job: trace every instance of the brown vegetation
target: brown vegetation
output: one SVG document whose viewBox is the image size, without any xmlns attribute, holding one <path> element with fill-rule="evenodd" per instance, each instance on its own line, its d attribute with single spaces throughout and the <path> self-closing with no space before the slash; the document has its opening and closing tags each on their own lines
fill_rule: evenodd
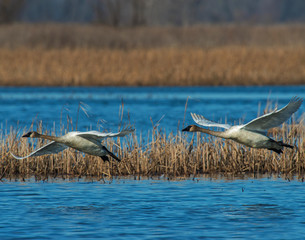
<svg viewBox="0 0 305 240">
<path fill-rule="evenodd" d="M 139 134 L 115 140 L 109 139 L 105 142 L 108 148 L 123 160 L 119 163 L 114 161 L 104 162 L 98 157 L 84 155 L 71 149 L 67 149 L 62 153 L 29 158 L 22 160 L 16 160 L 10 155 L 9 151 L 24 157 L 38 147 L 47 143 L 37 139 L 36 147 L 26 139 L 18 139 L 16 130 L 12 129 L 6 134 L 1 136 L 1 144 L 0 179 L 28 178 L 33 176 L 37 179 L 46 179 L 50 177 L 70 178 L 85 177 L 93 177 L 100 178 L 117 176 L 152 177 L 163 175 L 170 178 L 179 177 L 199 176 L 206 173 L 211 174 L 222 173 L 226 174 L 263 173 L 288 174 L 304 176 L 305 172 L 305 145 L 304 140 L 305 128 L 303 123 L 297 124 L 293 123 L 289 125 L 284 124 L 281 128 L 277 128 L 269 133 L 276 139 L 281 139 L 285 142 L 297 146 L 293 149 L 285 149 L 283 154 L 279 155 L 269 150 L 255 149 L 250 149 L 234 142 L 206 136 L 196 133 L 190 143 L 185 135 L 180 132 L 176 134 L 171 133 L 167 135 L 161 131 L 153 130 L 148 135 L 147 139 L 142 139 Z M 40 124 L 39 131 L 43 131 Z"/>
<path fill-rule="evenodd" d="M 87 49 L 36 50 L 22 49 L 14 50 L 0 49 L 0 67 L 1 85 L 34 86 L 38 85 L 51 86 L 110 86 L 143 86 L 156 85 L 163 86 L 168 85 L 172 86 L 213 85 L 278 85 L 305 84 L 305 48 L 287 48 L 275 49 L 232 47 L 224 47 L 208 50 L 191 48 L 173 49 L 141 49 L 131 50 Z"/>
<path fill-rule="evenodd" d="M 260 27 L 256 26 L 201 26 L 186 28 L 177 28 L 173 27 L 155 28 L 116 29 L 100 26 L 63 25 L 14 25 L 0 27 L 0 85 L 5 86 L 87 86 L 110 86 L 146 86 L 153 85 L 166 86 L 217 85 L 274 85 L 305 84 L 305 26 L 295 25 Z"/>
</svg>

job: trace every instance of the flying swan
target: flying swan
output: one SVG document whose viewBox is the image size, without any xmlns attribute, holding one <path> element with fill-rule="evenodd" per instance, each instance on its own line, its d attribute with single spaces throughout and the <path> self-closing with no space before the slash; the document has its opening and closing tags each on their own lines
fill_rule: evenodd
<svg viewBox="0 0 305 240">
<path fill-rule="evenodd" d="M 109 161 L 108 155 L 120 162 L 120 159 L 117 157 L 104 146 L 101 143 L 101 139 L 109 137 L 122 137 L 134 131 L 134 129 L 128 127 L 117 133 L 104 133 L 96 131 L 89 131 L 85 132 L 73 131 L 59 137 L 51 136 L 40 134 L 34 131 L 27 133 L 21 137 L 38 138 L 50 140 L 52 141 L 42 147 L 31 153 L 27 156 L 23 157 L 18 157 L 11 153 L 13 157 L 19 160 L 34 156 L 41 156 L 41 155 L 58 153 L 69 147 L 88 154 L 101 157 L 103 161 Z"/>
<path fill-rule="evenodd" d="M 253 148 L 265 148 L 274 151 L 279 154 L 282 153 L 283 147 L 293 148 L 293 146 L 286 144 L 281 141 L 276 141 L 266 136 L 267 130 L 271 128 L 275 127 L 281 124 L 289 119 L 293 113 L 297 111 L 301 105 L 303 100 L 295 96 L 286 106 L 279 110 L 275 110 L 271 112 L 256 118 L 244 125 L 239 125 L 233 126 L 226 124 L 221 124 L 214 122 L 208 120 L 202 116 L 192 113 L 191 114 L 194 121 L 198 124 L 202 126 L 209 127 L 217 127 L 227 129 L 224 131 L 214 131 L 207 129 L 202 128 L 195 125 L 191 125 L 183 129 L 182 131 L 197 132 L 201 132 L 209 134 L 214 136 L 223 138 L 227 139 L 231 139 L 237 142 Z"/>
</svg>

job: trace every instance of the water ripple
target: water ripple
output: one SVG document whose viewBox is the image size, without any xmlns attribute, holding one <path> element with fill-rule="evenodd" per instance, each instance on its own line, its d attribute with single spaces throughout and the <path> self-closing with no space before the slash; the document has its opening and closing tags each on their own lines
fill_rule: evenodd
<svg viewBox="0 0 305 240">
<path fill-rule="evenodd" d="M 83 182 L 73 182 L 39 183 L 31 182 L 23 184 L 10 182 L 2 184 L 0 195 L 0 208 L 1 212 L 0 223 L 0 238 L 43 238 L 47 239 L 58 238 L 97 238 L 101 237 L 115 239 L 119 239 L 123 237 L 137 239 L 168 239 L 233 238 L 270 239 L 277 239 L 279 235 L 274 235 L 275 231 L 283 238 L 302 238 L 305 232 L 304 227 L 305 202 L 303 198 L 305 191 L 302 183 L 294 181 L 286 182 L 280 179 L 265 179 L 229 181 L 200 179 L 200 181 L 185 180 L 176 182 L 148 180 L 126 180 L 104 184 L 94 182 L 88 185 Z M 14 194 L 8 194 L 11 190 Z"/>
</svg>

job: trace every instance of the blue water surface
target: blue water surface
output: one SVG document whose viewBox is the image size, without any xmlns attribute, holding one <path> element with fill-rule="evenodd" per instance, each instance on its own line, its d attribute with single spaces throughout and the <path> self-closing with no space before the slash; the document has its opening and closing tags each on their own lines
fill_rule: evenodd
<svg viewBox="0 0 305 240">
<path fill-rule="evenodd" d="M 305 229 L 305 188 L 302 182 L 271 178 L 234 180 L 200 178 L 192 180 L 171 181 L 161 180 L 133 180 L 123 179 L 103 182 L 93 181 L 68 182 L 64 181 L 50 182 L 7 182 L 1 183 L 0 192 L 0 239 L 148 239 L 296 239 L 304 239 Z"/>
<path fill-rule="evenodd" d="M 61 125 L 72 127 L 66 123 L 69 119 L 73 127 L 83 131 L 90 129 L 117 131 L 120 124 L 130 124 L 134 125 L 138 133 L 145 133 L 156 125 L 167 131 L 175 133 L 185 125 L 194 123 L 190 116 L 191 112 L 199 113 L 209 119 L 219 122 L 237 123 L 250 121 L 263 111 L 268 99 L 280 107 L 286 105 L 293 96 L 305 97 L 305 86 L 268 87 L 140 87 L 93 87 L 41 88 L 26 87 L 20 88 L 0 88 L 0 123 L 3 129 L 13 126 L 22 129 L 29 129 L 33 122 L 42 121 L 44 128 L 59 130 Z M 304 111 L 304 106 L 298 111 L 297 116 Z"/>
<path fill-rule="evenodd" d="M 242 179 L 204 178 L 169 181 L 165 180 L 140 180 L 120 179 L 103 181 L 82 179 L 78 181 L 50 180 L 46 182 L 36 182 L 30 179 L 25 182 L 4 180 L 0 184 L 0 239 L 188 239 L 305 239 L 305 189 L 304 182 L 271 177 L 257 178 L 246 176 Z M 62 126 L 82 130 L 95 129 L 117 131 L 119 126 L 130 123 L 136 128 L 136 134 L 145 134 L 157 125 L 165 131 L 177 134 L 186 125 L 194 123 L 190 116 L 191 112 L 199 113 L 211 120 L 231 123 L 248 122 L 262 112 L 268 99 L 280 107 L 286 105 L 293 96 L 305 97 L 305 86 L 288 86 L 284 87 L 188 87 L 102 88 L 0 88 L 0 121 L 2 137 L 12 127 L 21 133 L 32 128 L 36 130 L 38 121 L 42 121 L 44 129 L 53 130 L 59 133 Z M 294 117 L 297 121 L 305 110 L 303 104 Z M 66 123 L 72 120 L 72 126 Z"/>
</svg>

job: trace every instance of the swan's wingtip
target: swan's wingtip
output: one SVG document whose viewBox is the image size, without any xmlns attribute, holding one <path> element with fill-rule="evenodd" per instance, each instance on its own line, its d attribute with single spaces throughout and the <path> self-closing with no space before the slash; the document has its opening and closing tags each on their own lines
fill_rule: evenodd
<svg viewBox="0 0 305 240">
<path fill-rule="evenodd" d="M 199 115 L 195 113 L 191 113 L 192 118 L 195 120 L 196 119 L 200 119 L 200 115 Z"/>
<path fill-rule="evenodd" d="M 301 97 L 295 96 L 289 101 L 295 103 L 300 103 L 300 105 L 303 101 L 303 98 Z"/>
<path fill-rule="evenodd" d="M 11 152 L 10 151 L 11 157 L 12 155 L 15 159 L 20 160 L 24 159 L 24 157 L 19 157 L 15 155 Z"/>
<path fill-rule="evenodd" d="M 303 98 L 296 96 L 294 96 L 290 101 L 288 104 L 289 105 L 296 107 L 297 110 L 300 106 L 301 106 L 303 102 Z"/>
<path fill-rule="evenodd" d="M 121 132 L 124 132 L 131 133 L 135 131 L 135 128 L 133 126 L 129 125 L 125 127 L 124 127 Z"/>
</svg>

